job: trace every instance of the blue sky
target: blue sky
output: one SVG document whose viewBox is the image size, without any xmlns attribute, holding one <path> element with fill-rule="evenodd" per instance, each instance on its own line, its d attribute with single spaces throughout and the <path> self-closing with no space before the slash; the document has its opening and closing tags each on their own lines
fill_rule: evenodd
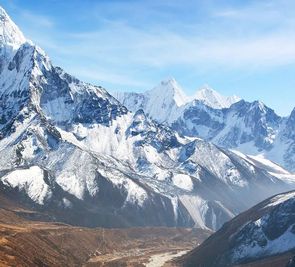
<svg viewBox="0 0 295 267">
<path fill-rule="evenodd" d="M 182 0 L 82 0 L 1 0 L 2 5 L 28 38 L 32 40 L 46 51 L 55 65 L 60 66 L 70 73 L 85 81 L 105 86 L 108 90 L 135 91 L 143 91 L 149 89 L 168 77 L 174 77 L 183 88 L 188 95 L 193 95 L 196 90 L 204 84 L 208 84 L 216 90 L 225 95 L 236 94 L 250 101 L 258 99 L 275 109 L 280 115 L 288 115 L 295 106 L 295 0 L 257 0 L 253 1 L 241 0 Z"/>
</svg>

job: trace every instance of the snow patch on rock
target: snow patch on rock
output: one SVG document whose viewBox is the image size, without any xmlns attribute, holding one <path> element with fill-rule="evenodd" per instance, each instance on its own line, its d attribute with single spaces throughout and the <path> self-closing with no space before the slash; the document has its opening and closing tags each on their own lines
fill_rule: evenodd
<svg viewBox="0 0 295 267">
<path fill-rule="evenodd" d="M 44 172 L 39 166 L 33 166 L 27 169 L 20 169 L 13 171 L 6 175 L 1 178 L 2 183 L 13 188 L 17 188 L 20 190 L 24 190 L 30 198 L 34 201 L 39 204 L 43 204 L 45 199 L 51 196 L 51 192 L 49 187 L 44 180 Z"/>
</svg>

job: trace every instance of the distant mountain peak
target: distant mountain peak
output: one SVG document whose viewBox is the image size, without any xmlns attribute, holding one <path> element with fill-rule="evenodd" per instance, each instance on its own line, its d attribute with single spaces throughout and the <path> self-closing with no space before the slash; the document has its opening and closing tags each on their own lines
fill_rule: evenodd
<svg viewBox="0 0 295 267">
<path fill-rule="evenodd" d="M 177 82 L 175 78 L 173 77 L 169 77 L 169 78 L 162 80 L 161 83 L 162 85 L 166 85 L 170 84 L 173 85 L 177 84 Z"/>
<path fill-rule="evenodd" d="M 234 95 L 229 97 L 223 96 L 216 91 L 212 89 L 209 85 L 205 84 L 198 90 L 193 98 L 196 100 L 199 100 L 203 102 L 207 105 L 213 108 L 225 108 L 229 107 L 233 104 L 241 100 L 241 98 Z"/>
<path fill-rule="evenodd" d="M 200 87 L 197 93 L 199 92 L 214 93 L 218 93 L 206 83 L 202 86 L 201 85 L 201 89 Z"/>
<path fill-rule="evenodd" d="M 186 95 L 183 90 L 174 78 L 169 78 L 169 79 L 161 81 L 159 85 L 148 91 L 146 92 L 150 95 L 156 98 L 157 99 L 161 99 L 161 101 L 169 102 L 173 102 L 173 100 L 178 107 L 179 107 L 187 103 L 189 99 Z"/>
</svg>

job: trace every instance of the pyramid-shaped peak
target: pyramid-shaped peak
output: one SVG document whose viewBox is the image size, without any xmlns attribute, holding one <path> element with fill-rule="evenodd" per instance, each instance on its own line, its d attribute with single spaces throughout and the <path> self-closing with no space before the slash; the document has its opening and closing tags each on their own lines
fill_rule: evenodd
<svg viewBox="0 0 295 267">
<path fill-rule="evenodd" d="M 171 77 L 169 78 L 161 81 L 162 86 L 163 85 L 178 85 L 176 80 L 174 79 L 176 78 Z"/>
<path fill-rule="evenodd" d="M 205 84 L 199 88 L 196 93 L 196 96 L 200 95 L 204 96 L 213 95 L 217 95 L 215 96 L 219 95 L 220 97 L 220 94 L 209 86 L 208 84 Z"/>
<path fill-rule="evenodd" d="M 160 98 L 162 102 L 170 103 L 175 102 L 176 106 L 181 106 L 185 104 L 188 100 L 188 98 L 185 94 L 183 90 L 174 78 L 170 78 L 160 82 L 160 84 L 152 89 L 152 90 L 148 91 L 148 94 L 152 96 L 154 98 L 159 100 Z"/>
</svg>

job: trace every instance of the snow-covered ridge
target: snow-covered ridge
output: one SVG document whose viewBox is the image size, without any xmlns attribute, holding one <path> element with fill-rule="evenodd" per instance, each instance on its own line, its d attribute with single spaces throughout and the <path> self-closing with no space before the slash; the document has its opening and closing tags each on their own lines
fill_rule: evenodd
<svg viewBox="0 0 295 267">
<path fill-rule="evenodd" d="M 241 100 L 241 98 L 235 95 L 227 97 L 220 94 L 211 88 L 207 85 L 205 85 L 201 88 L 200 88 L 192 98 L 194 100 L 198 100 L 202 102 L 208 106 L 217 109 L 228 108 L 233 104 Z"/>
<path fill-rule="evenodd" d="M 24 36 L 17 26 L 15 24 L 10 18 L 6 12 L 1 6 L 0 8 L 0 43 L 1 47 L 8 46 L 15 50 L 16 49 L 20 47 L 20 45 L 26 42 L 26 40 Z"/>
<path fill-rule="evenodd" d="M 293 199 L 294 203 L 295 201 L 295 192 L 293 191 L 294 192 L 283 193 L 285 194 L 280 194 L 274 197 L 268 201 L 268 203 L 262 208 L 265 208 L 279 205 L 285 202 Z"/>
<path fill-rule="evenodd" d="M 17 188 L 21 191 L 26 191 L 29 197 L 34 201 L 39 204 L 44 204 L 45 199 L 51 195 L 51 191 L 49 187 L 44 180 L 44 171 L 37 166 L 33 166 L 27 169 L 21 169 L 15 170 L 6 175 L 1 178 L 1 180 L 4 184 L 13 188 Z"/>
<path fill-rule="evenodd" d="M 295 174 L 288 171 L 283 168 L 279 165 L 267 159 L 262 155 L 255 156 L 251 155 L 246 155 L 236 150 L 232 150 L 234 153 L 248 161 L 252 164 L 262 167 L 266 171 L 270 174 L 276 177 L 285 181 L 286 182 L 294 183 L 295 181 Z"/>
<path fill-rule="evenodd" d="M 295 248 L 295 236 L 294 227 L 295 219 L 294 215 L 295 197 L 295 192 L 288 192 L 290 193 L 281 194 L 272 198 L 265 203 L 263 208 L 268 211 L 258 218 L 247 223 L 237 232 L 231 236 L 231 242 L 236 242 L 237 243 L 229 254 L 233 263 L 243 262 L 244 260 L 249 259 L 261 258 L 289 251 Z"/>
<path fill-rule="evenodd" d="M 208 86 L 205 86 L 198 90 L 194 96 L 187 96 L 183 90 L 174 78 L 166 80 L 164 80 L 158 85 L 152 89 L 142 93 L 115 92 L 113 95 L 130 110 L 134 112 L 140 109 L 142 109 L 152 118 L 162 123 L 172 123 L 182 116 L 185 110 L 194 105 L 196 101 L 204 104 L 210 107 L 219 109 L 228 107 L 237 102 L 241 99 L 235 96 L 227 97 L 221 95 Z"/>
</svg>

